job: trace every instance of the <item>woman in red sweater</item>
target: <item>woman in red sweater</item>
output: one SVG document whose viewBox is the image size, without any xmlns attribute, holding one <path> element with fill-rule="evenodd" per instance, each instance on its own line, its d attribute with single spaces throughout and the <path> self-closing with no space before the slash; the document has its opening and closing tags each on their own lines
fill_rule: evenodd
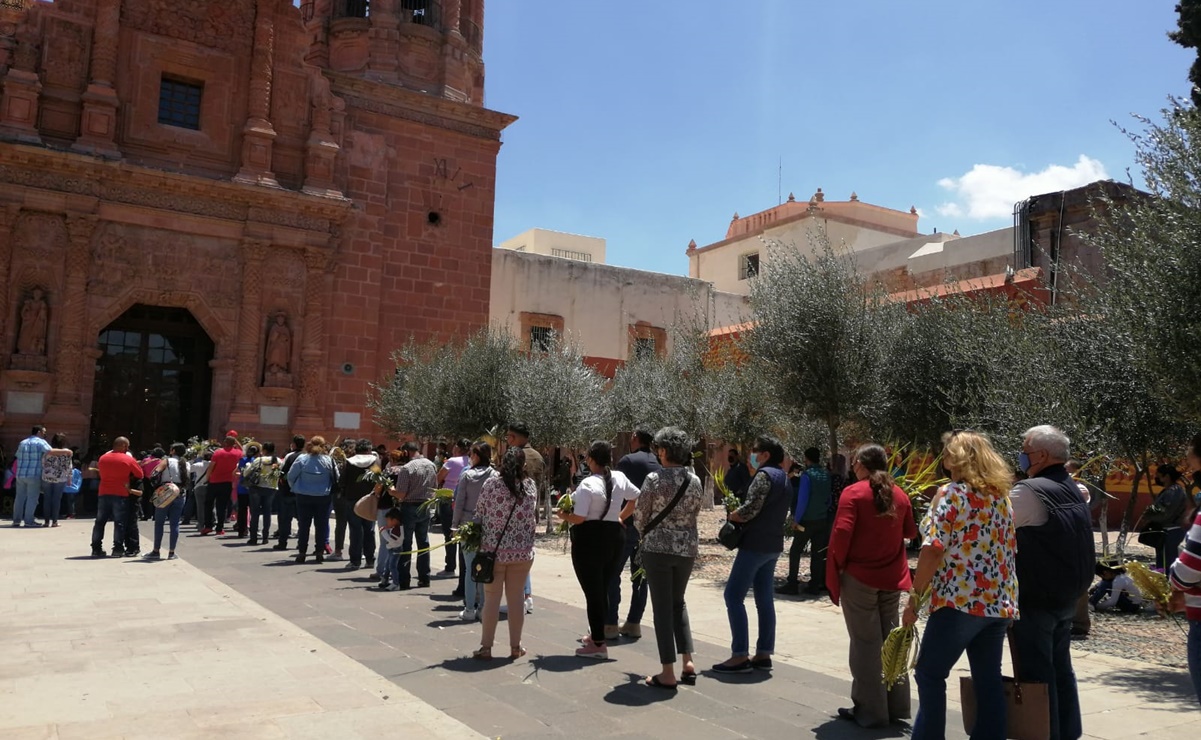
<svg viewBox="0 0 1201 740">
<path fill-rule="evenodd" d="M 899 624 L 900 597 L 912 586 L 905 543 L 917 535 L 910 500 L 889 475 L 886 452 L 879 445 L 869 444 L 858 448 L 852 456 L 852 472 L 858 481 L 842 491 L 828 547 L 827 582 L 832 601 L 841 607 L 850 638 L 849 662 L 852 675 L 852 708 L 839 708 L 838 716 L 866 727 L 882 727 L 910 716 L 910 693 L 907 679 L 903 678 L 889 690 L 882 683 L 881 647 L 888 633 Z"/>
</svg>

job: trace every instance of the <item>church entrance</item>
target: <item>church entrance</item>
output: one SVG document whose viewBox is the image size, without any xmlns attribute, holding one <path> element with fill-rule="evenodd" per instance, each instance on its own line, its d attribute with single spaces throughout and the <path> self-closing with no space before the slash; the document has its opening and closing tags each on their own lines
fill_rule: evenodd
<svg viewBox="0 0 1201 740">
<path fill-rule="evenodd" d="M 148 449 L 156 442 L 166 445 L 208 432 L 211 390 L 211 371 L 209 364 L 215 354 L 213 342 L 188 310 L 136 304 L 102 331 L 97 339 L 101 355 L 97 362 L 90 429 L 92 448 L 108 449 L 116 436 L 127 436 L 133 452 Z"/>
</svg>

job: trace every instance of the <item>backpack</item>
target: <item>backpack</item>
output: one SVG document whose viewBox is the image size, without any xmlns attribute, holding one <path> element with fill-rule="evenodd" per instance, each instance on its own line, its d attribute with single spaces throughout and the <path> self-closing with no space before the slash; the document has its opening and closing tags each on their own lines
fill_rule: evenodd
<svg viewBox="0 0 1201 740">
<path fill-rule="evenodd" d="M 259 458 L 247 464 L 243 471 L 242 478 L 243 483 L 247 488 L 260 486 L 262 478 L 262 458 Z"/>
</svg>

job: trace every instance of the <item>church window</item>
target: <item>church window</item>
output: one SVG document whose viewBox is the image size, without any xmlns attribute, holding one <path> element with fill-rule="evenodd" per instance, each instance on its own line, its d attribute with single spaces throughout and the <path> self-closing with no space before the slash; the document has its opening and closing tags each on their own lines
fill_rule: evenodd
<svg viewBox="0 0 1201 740">
<path fill-rule="evenodd" d="M 203 83 L 190 82 L 165 76 L 161 78 L 158 120 L 160 124 L 200 131 L 200 114 Z"/>
</svg>

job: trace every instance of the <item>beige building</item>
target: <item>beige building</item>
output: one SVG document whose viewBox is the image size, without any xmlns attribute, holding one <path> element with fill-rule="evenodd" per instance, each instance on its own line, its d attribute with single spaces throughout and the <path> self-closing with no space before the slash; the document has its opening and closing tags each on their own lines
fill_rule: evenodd
<svg viewBox="0 0 1201 740">
<path fill-rule="evenodd" d="M 499 249 L 563 258 L 582 262 L 604 264 L 606 260 L 606 239 L 537 228 L 533 228 L 505 241 L 498 245 Z"/>
<path fill-rule="evenodd" d="M 493 324 L 508 327 L 524 349 L 546 348 L 553 334 L 568 336 L 579 343 L 589 363 L 610 377 L 619 365 L 642 352 L 665 353 L 669 348 L 671 326 L 698 319 L 713 327 L 740 323 L 747 316 L 745 296 L 717 291 L 711 283 L 687 277 L 663 274 L 508 248 L 493 249 L 490 318 Z"/>
<path fill-rule="evenodd" d="M 923 234 L 918 232 L 918 214 L 915 208 L 905 212 L 864 203 L 853 193 L 848 201 L 827 201 L 820 187 L 807 203 L 798 202 L 791 194 L 786 203 L 746 217 L 735 216 L 723 240 L 700 248 L 692 241 L 687 250 L 690 277 L 711 283 L 720 292 L 749 294 L 750 282 L 766 263 L 775 247 L 794 248 L 810 253 L 819 248 L 824 234 L 834 249 L 849 253 L 862 271 L 879 278 L 890 291 L 901 292 L 977 276 L 1003 273 L 1013 263 L 1014 229 L 1008 228 L 963 238 L 958 232 Z"/>
</svg>

